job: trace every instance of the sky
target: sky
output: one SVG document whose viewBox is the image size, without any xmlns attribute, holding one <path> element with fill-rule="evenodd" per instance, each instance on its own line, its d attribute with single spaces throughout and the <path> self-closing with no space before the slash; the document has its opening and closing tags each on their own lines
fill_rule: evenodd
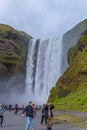
<svg viewBox="0 0 87 130">
<path fill-rule="evenodd" d="M 15 29 L 23 31 L 27 33 L 33 37 L 34 38 L 48 38 L 56 36 L 61 36 L 65 33 L 71 29 L 77 24 L 83 20 L 87 18 L 87 0 L 0 0 L 0 23 L 7 24 L 15 28 Z"/>
</svg>

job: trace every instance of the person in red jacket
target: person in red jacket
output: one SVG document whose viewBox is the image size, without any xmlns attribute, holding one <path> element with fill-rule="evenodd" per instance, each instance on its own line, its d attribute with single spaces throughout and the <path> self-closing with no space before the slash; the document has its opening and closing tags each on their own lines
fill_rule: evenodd
<svg viewBox="0 0 87 130">
<path fill-rule="evenodd" d="M 15 104 L 14 109 L 14 113 L 17 114 L 18 112 L 18 104 Z"/>
</svg>

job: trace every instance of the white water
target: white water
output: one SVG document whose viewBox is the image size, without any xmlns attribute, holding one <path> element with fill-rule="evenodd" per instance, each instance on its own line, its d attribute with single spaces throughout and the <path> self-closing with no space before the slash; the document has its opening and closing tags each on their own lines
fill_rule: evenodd
<svg viewBox="0 0 87 130">
<path fill-rule="evenodd" d="M 50 89 L 54 86 L 55 86 L 56 82 L 61 74 L 61 66 L 62 48 L 62 38 L 56 38 L 58 37 L 54 38 L 53 38 L 45 40 L 30 40 L 29 44 L 29 48 L 27 61 L 26 76 L 26 86 L 25 95 L 27 96 L 28 100 L 32 100 L 38 104 L 42 104 L 42 103 L 46 102 L 47 99 L 50 93 Z"/>
</svg>

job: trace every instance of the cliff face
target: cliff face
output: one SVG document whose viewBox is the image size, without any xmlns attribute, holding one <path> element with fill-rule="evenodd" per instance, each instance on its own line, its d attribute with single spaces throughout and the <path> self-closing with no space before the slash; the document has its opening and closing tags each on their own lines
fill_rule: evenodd
<svg viewBox="0 0 87 130">
<path fill-rule="evenodd" d="M 58 95 L 61 97 L 65 96 L 72 91 L 76 91 L 84 88 L 87 87 L 87 83 L 86 79 L 87 75 L 87 35 L 86 35 L 82 37 L 78 40 L 78 41 L 75 47 L 74 48 L 76 49 L 71 48 L 69 51 L 69 59 L 70 67 L 66 70 L 58 83 Z M 72 53 L 70 55 L 70 53 L 72 49 Z"/>
<path fill-rule="evenodd" d="M 28 48 L 29 39 L 33 38 L 32 37 L 25 33 L 21 31 L 19 31 L 7 25 L 1 24 L 0 25 L 0 78 L 1 86 L 0 84 L 0 89 L 1 91 L 4 86 L 4 89 L 9 81 L 9 89 L 12 85 L 12 81 L 13 79 L 13 82 L 17 84 L 18 80 L 20 81 L 18 82 L 24 81 L 26 65 L 27 54 Z M 17 78 L 20 77 L 19 79 Z M 10 81 L 11 78 L 12 80 Z"/>
<path fill-rule="evenodd" d="M 0 24 L 0 75 L 5 76 L 9 76 L 16 73 L 23 72 L 24 72 L 25 68 L 25 57 L 27 57 L 27 52 L 28 44 L 29 40 L 31 37 L 23 32 L 19 31 L 18 31 L 7 25 Z"/>
<path fill-rule="evenodd" d="M 51 90 L 51 95 L 50 93 L 49 101 L 55 102 L 58 98 L 62 103 L 61 99 L 63 98 L 63 101 L 66 100 L 65 103 L 67 103 L 65 108 L 66 110 L 67 106 L 68 105 L 72 105 L 70 106 L 67 108 L 72 107 L 71 108 L 71 109 L 78 110 L 86 111 L 84 109 L 86 104 L 85 99 L 87 99 L 83 97 L 87 97 L 84 95 L 87 95 L 87 89 L 86 91 L 87 87 L 87 35 L 84 35 L 84 36 L 80 38 L 75 46 L 71 48 L 70 49 L 68 53 L 68 60 L 70 65 L 64 73 L 63 76 L 61 76 L 56 85 L 56 87 Z M 69 100 L 68 95 L 71 95 L 69 94 L 73 94 L 71 101 L 69 102 L 70 98 Z M 76 102 L 75 96 L 76 96 L 75 94 L 79 95 L 79 98 Z M 74 100 L 75 102 L 76 107 L 78 103 L 78 109 L 76 108 L 74 109 Z M 81 103 L 80 105 L 80 101 L 81 99 Z M 82 105 L 84 105 L 83 107 L 82 109 Z M 83 101 L 84 103 L 84 104 L 82 103 Z M 64 98 L 65 96 L 65 100 Z"/>
<path fill-rule="evenodd" d="M 84 20 L 73 28 L 73 29 L 69 31 L 65 34 L 64 33 L 63 42 L 63 48 L 62 63 L 62 67 L 61 67 L 63 74 L 59 79 L 56 84 L 55 87 L 52 88 L 50 92 L 50 97 L 49 95 L 48 101 L 53 102 L 55 105 L 57 109 L 75 110 L 80 111 L 87 111 L 86 96 L 87 98 L 87 20 Z M 65 68 L 66 68 L 67 68 L 66 71 Z M 64 69 L 65 71 L 64 73 Z"/>
<path fill-rule="evenodd" d="M 67 59 L 68 55 L 67 55 L 69 48 L 73 47 L 77 42 L 80 37 L 86 34 L 87 34 L 87 19 L 85 19 L 85 20 L 81 22 L 70 30 L 71 31 L 66 32 L 63 36 L 63 46 L 62 51 L 63 49 L 62 57 L 62 61 L 61 72 L 63 73 L 69 65 L 68 64 L 68 60 Z"/>
</svg>

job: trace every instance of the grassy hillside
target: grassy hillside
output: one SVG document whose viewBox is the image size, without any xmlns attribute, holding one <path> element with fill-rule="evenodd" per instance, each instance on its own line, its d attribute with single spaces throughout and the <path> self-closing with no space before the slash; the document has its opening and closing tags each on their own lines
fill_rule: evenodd
<svg viewBox="0 0 87 130">
<path fill-rule="evenodd" d="M 84 36 L 80 38 L 75 46 L 70 49 L 68 53 L 68 57 L 70 65 L 68 69 L 64 72 L 63 76 L 61 76 L 57 83 L 55 88 L 52 89 L 48 100 L 52 102 L 56 105 L 56 108 L 61 109 L 65 109 L 81 111 L 87 111 L 87 102 L 86 104 L 87 96 L 87 35 L 84 35 Z"/>
<path fill-rule="evenodd" d="M 60 98 L 56 97 L 58 98 L 54 98 L 54 100 L 50 100 L 50 99 L 48 100 L 53 101 L 51 102 L 55 105 L 55 109 L 60 110 L 69 110 L 80 111 L 87 112 L 87 88 L 84 89 L 80 91 L 72 92 L 65 97 Z"/>
</svg>

